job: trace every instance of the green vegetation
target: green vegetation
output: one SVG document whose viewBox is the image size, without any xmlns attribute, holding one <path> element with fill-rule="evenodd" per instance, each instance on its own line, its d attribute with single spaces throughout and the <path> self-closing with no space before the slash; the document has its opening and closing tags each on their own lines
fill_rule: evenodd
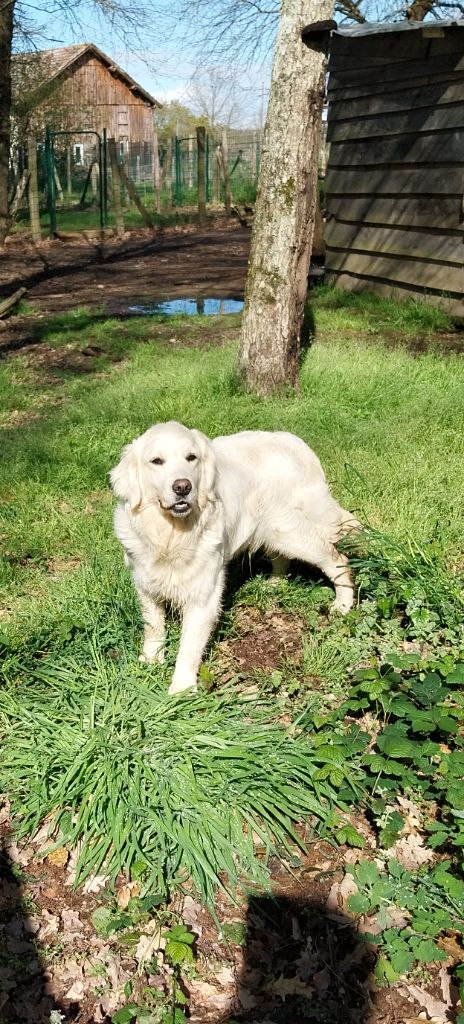
<svg viewBox="0 0 464 1024">
<path fill-rule="evenodd" d="M 56 811 L 60 833 L 50 841 L 72 845 L 85 836 L 78 867 L 80 878 L 102 867 L 140 879 L 142 898 L 166 898 L 168 890 L 190 879 L 212 906 L 219 875 L 234 892 L 241 882 L 267 885 L 267 859 L 273 850 L 290 859 L 298 852 L 297 822 L 308 816 L 313 835 L 365 848 L 355 809 L 362 808 L 376 842 L 376 863 L 363 854 L 352 871 L 357 888 L 348 907 L 355 914 L 381 914 L 378 977 L 387 983 L 418 964 L 442 959 L 440 941 L 446 931 L 463 931 L 463 881 L 458 860 L 463 847 L 464 663 L 462 570 L 464 367 L 458 356 L 440 351 L 454 326 L 443 314 L 417 304 L 348 296 L 324 289 L 314 297 L 315 342 L 302 365 L 301 394 L 265 401 L 243 394 L 234 375 L 236 318 L 149 318 L 120 322 L 86 310 L 30 325 L 49 347 L 49 362 L 18 354 L 0 365 L 3 423 L 1 478 L 4 560 L 0 582 L 4 606 L 1 635 L 4 687 L 0 694 L 0 727 L 3 747 L 0 786 L 10 794 L 21 830 L 28 833 L 49 813 Z M 235 666 L 222 683 L 223 656 L 215 638 L 202 673 L 203 686 L 196 697 L 172 699 L 165 694 L 179 633 L 176 621 L 170 623 L 166 667 L 137 665 L 141 618 L 111 525 L 112 500 L 106 478 L 124 443 L 156 421 L 175 417 L 212 435 L 246 428 L 289 429 L 305 438 L 320 455 L 335 495 L 367 524 L 364 535 L 347 544 L 356 575 L 359 605 L 345 620 L 325 618 L 331 591 L 317 576 L 271 582 L 261 574 L 245 580 L 240 566 L 235 569 L 218 638 L 240 643 L 239 617 L 251 608 L 260 614 L 270 609 L 302 624 L 302 663 L 285 662 L 255 672 Z M 407 868 L 397 859 L 395 844 L 410 833 L 401 799 L 414 803 L 421 849 L 448 859 Z M 431 349 L 417 356 L 407 350 L 412 337 Z M 111 909 L 105 927 L 126 927 Z M 401 908 L 405 920 L 392 924 L 391 908 Z M 90 345 L 95 352 L 85 368 L 82 351 Z M 118 1021 L 136 1019 L 130 1003 Z M 254 853 L 257 836 L 262 846 L 261 860 Z"/>
</svg>

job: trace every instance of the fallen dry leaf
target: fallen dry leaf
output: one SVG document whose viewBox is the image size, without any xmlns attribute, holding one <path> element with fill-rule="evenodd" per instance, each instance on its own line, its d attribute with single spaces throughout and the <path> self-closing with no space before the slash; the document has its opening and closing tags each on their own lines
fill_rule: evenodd
<svg viewBox="0 0 464 1024">
<path fill-rule="evenodd" d="M 434 851 L 424 846 L 424 837 L 415 833 L 411 833 L 399 839 L 390 850 L 386 851 L 387 855 L 395 857 L 402 866 L 408 870 L 414 870 L 426 863 L 433 861 L 435 857 Z"/>
<path fill-rule="evenodd" d="M 266 987 L 266 991 L 274 993 L 284 1000 L 288 996 L 299 995 L 310 996 L 314 991 L 314 986 L 307 984 L 297 977 L 287 978 L 280 974 L 280 977 L 271 981 Z"/>
<path fill-rule="evenodd" d="M 63 927 L 66 932 L 73 932 L 73 933 L 81 931 L 84 927 L 84 925 L 80 918 L 79 913 L 69 909 L 64 909 L 61 913 L 61 918 Z"/>
<path fill-rule="evenodd" d="M 120 909 L 125 910 L 128 906 L 129 903 L 132 898 L 136 898 L 140 893 L 140 886 L 138 882 L 132 881 L 134 882 L 128 882 L 119 889 L 117 895 L 117 904 Z"/>
<path fill-rule="evenodd" d="M 437 1024 L 447 1024 L 449 1019 L 448 1010 L 448 1006 L 443 1002 L 435 998 L 426 991 L 418 986 L 408 984 L 398 988 L 400 995 L 407 999 L 411 998 L 418 1003 Z"/>
<path fill-rule="evenodd" d="M 44 909 L 41 915 L 41 919 L 40 928 L 38 934 L 41 941 L 58 933 L 59 925 L 59 919 L 57 915 L 55 915 Z"/>
<path fill-rule="evenodd" d="M 64 998 L 74 1002 L 77 1002 L 83 998 L 85 990 L 84 984 L 81 980 L 76 980 L 71 987 L 65 994 Z"/>
<path fill-rule="evenodd" d="M 214 972 L 214 977 L 221 986 L 230 986 L 235 984 L 235 973 L 233 969 L 225 966 Z"/>
<path fill-rule="evenodd" d="M 90 875 L 85 883 L 82 890 L 85 895 L 99 893 L 105 886 L 110 876 L 100 875 Z M 74 884 L 68 882 L 65 884 Z"/>
<path fill-rule="evenodd" d="M 458 963 L 464 962 L 464 949 L 454 936 L 445 936 L 437 940 L 437 945 L 451 957 L 454 963 L 460 962 Z"/>
<path fill-rule="evenodd" d="M 135 958 L 139 964 L 149 962 L 153 957 L 155 953 L 166 947 L 166 939 L 162 937 L 159 927 L 156 932 L 152 935 L 141 934 L 140 938 L 134 954 Z"/>
<path fill-rule="evenodd" d="M 188 925 L 200 936 L 202 932 L 201 926 L 198 923 L 198 919 L 201 913 L 201 904 L 190 895 L 188 894 L 184 897 L 182 909 L 182 918 L 185 924 Z"/>
<path fill-rule="evenodd" d="M 46 859 L 48 863 L 54 866 L 59 867 L 65 867 L 68 861 L 69 857 L 69 851 L 64 847 L 62 846 L 52 851 L 48 854 Z"/>
<path fill-rule="evenodd" d="M 347 910 L 347 903 L 350 896 L 358 892 L 358 887 L 352 875 L 346 873 L 341 882 L 334 882 L 327 897 L 326 906 L 328 910 L 337 912 L 342 908 Z"/>
</svg>

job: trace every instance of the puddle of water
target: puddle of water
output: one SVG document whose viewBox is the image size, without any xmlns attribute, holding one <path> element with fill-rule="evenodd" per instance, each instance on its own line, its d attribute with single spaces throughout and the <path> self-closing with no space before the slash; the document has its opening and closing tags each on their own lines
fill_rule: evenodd
<svg viewBox="0 0 464 1024">
<path fill-rule="evenodd" d="M 199 298 L 195 299 L 185 298 L 178 298 L 155 303 L 138 303 L 128 307 L 130 312 L 140 315 L 174 315 L 178 314 L 191 315 L 221 315 L 241 312 L 245 301 L 231 298 Z"/>
</svg>

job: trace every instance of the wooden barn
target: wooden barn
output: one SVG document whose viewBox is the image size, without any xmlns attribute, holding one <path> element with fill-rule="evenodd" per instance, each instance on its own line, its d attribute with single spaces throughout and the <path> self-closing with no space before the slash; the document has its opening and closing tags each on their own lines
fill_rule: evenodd
<svg viewBox="0 0 464 1024">
<path fill-rule="evenodd" d="M 93 130 L 101 133 L 105 127 L 109 138 L 115 138 L 121 156 L 129 152 L 144 157 L 153 149 L 154 111 L 162 105 L 155 99 L 112 59 L 92 44 L 81 44 L 57 49 L 16 55 L 13 59 L 13 87 L 23 94 L 19 98 L 19 111 L 32 120 L 36 130 L 47 125 L 55 129 L 77 129 L 74 141 L 76 159 L 86 164 L 86 151 L 95 148 L 90 136 L 79 136 L 78 130 Z"/>
<path fill-rule="evenodd" d="M 355 26 L 333 33 L 330 59 L 328 133 L 330 149 L 326 181 L 326 269 L 331 280 L 345 289 L 428 296 L 435 303 L 443 303 L 453 314 L 464 315 L 464 21 Z"/>
</svg>

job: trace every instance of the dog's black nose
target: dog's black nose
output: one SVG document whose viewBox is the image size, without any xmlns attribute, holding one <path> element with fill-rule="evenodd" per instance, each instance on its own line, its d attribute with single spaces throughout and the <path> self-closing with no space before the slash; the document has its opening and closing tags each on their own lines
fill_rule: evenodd
<svg viewBox="0 0 464 1024">
<path fill-rule="evenodd" d="M 175 494 L 180 497 L 184 497 L 188 495 L 192 489 L 192 485 L 190 481 L 186 479 L 181 478 L 174 481 L 172 488 Z"/>
</svg>

